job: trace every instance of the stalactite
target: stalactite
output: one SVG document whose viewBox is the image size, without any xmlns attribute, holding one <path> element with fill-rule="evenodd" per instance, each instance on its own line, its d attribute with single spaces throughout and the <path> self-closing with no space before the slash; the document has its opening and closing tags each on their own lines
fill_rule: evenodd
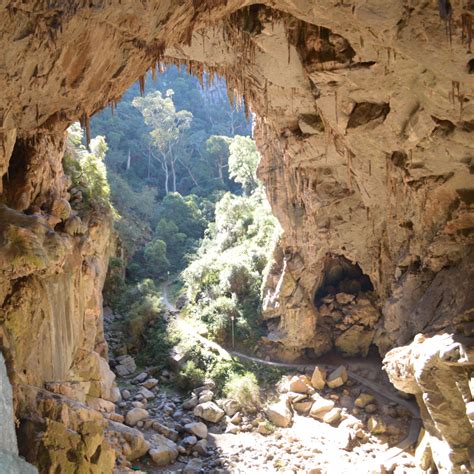
<svg viewBox="0 0 474 474">
<path fill-rule="evenodd" d="M 473 32 L 472 22 L 472 18 L 470 14 L 468 13 L 464 13 L 461 15 L 462 33 L 462 44 L 466 43 L 468 47 L 468 53 L 471 54 L 471 48 Z"/>
<path fill-rule="evenodd" d="M 145 76 L 143 75 L 139 77 L 139 81 L 140 95 L 143 96 L 145 91 Z"/>
<path fill-rule="evenodd" d="M 152 80 L 155 81 L 156 81 L 157 77 L 156 63 L 154 61 L 151 67 L 152 76 Z"/>
</svg>

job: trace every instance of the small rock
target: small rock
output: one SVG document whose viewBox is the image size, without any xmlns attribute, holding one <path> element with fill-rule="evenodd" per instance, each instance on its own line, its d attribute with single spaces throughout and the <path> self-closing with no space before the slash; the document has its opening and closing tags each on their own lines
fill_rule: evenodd
<svg viewBox="0 0 474 474">
<path fill-rule="evenodd" d="M 377 417 L 371 416 L 368 421 L 367 424 L 368 430 L 373 434 L 384 434 L 387 430 L 387 429 L 385 425 L 381 419 Z"/>
<path fill-rule="evenodd" d="M 198 402 L 198 397 L 194 395 L 192 397 L 188 399 L 183 402 L 182 407 L 187 410 L 191 410 L 193 409 L 197 406 Z"/>
<path fill-rule="evenodd" d="M 349 303 L 353 301 L 355 299 L 355 295 L 350 294 L 346 293 L 337 293 L 335 298 L 336 298 L 337 303 L 344 305 Z"/>
<path fill-rule="evenodd" d="M 343 385 L 347 381 L 348 377 L 347 371 L 345 367 L 341 365 L 330 374 L 327 380 L 327 384 L 329 388 L 337 388 Z"/>
<path fill-rule="evenodd" d="M 131 403 L 132 407 L 137 408 L 144 408 L 145 405 L 141 402 L 137 401 L 134 401 Z"/>
<path fill-rule="evenodd" d="M 141 408 L 133 408 L 132 410 L 128 411 L 125 417 L 125 421 L 127 425 L 131 426 L 135 426 L 138 422 L 148 418 L 149 414 L 150 413 L 146 410 Z"/>
<path fill-rule="evenodd" d="M 154 388 L 159 384 L 158 380 L 154 378 L 149 378 L 151 379 L 146 380 L 143 384 L 144 387 L 150 390 Z"/>
<path fill-rule="evenodd" d="M 203 403 L 212 401 L 214 394 L 211 390 L 206 390 L 208 389 L 204 390 L 199 394 L 198 404 L 199 403 Z"/>
<path fill-rule="evenodd" d="M 314 401 L 310 411 L 310 416 L 319 419 L 323 419 L 324 415 L 328 412 L 333 409 L 335 404 L 333 400 L 328 400 L 318 395 L 313 397 Z"/>
<path fill-rule="evenodd" d="M 234 414 L 230 420 L 231 423 L 235 425 L 239 425 L 242 421 L 242 415 L 239 413 L 241 412 L 238 412 Z"/>
<path fill-rule="evenodd" d="M 365 393 L 361 393 L 357 398 L 354 403 L 355 406 L 359 408 L 364 408 L 367 406 L 366 405 L 370 404 L 374 401 L 374 397 L 372 395 Z"/>
<path fill-rule="evenodd" d="M 309 401 L 304 401 L 298 402 L 293 404 L 293 407 L 298 414 L 303 415 L 307 415 L 310 411 L 313 404 L 313 400 L 307 400 Z"/>
<path fill-rule="evenodd" d="M 186 448 L 188 448 L 195 445 L 197 442 L 198 441 L 196 436 L 192 435 L 191 435 L 183 438 L 180 444 Z"/>
<path fill-rule="evenodd" d="M 188 462 L 188 463 L 183 470 L 183 474 L 199 474 L 201 471 L 203 467 L 203 462 L 199 459 L 195 458 Z"/>
<path fill-rule="evenodd" d="M 151 400 L 155 398 L 155 394 L 146 388 L 144 387 L 142 387 L 139 392 L 139 394 L 143 395 L 144 398 L 148 400 Z"/>
<path fill-rule="evenodd" d="M 139 374 L 132 380 L 132 383 L 141 383 L 143 382 L 148 378 L 148 374 L 145 372 L 143 372 Z"/>
<path fill-rule="evenodd" d="M 201 439 L 194 445 L 194 449 L 198 454 L 199 455 L 204 456 L 208 456 L 209 454 L 208 450 L 207 449 L 207 445 L 208 443 L 206 439 Z"/>
<path fill-rule="evenodd" d="M 371 414 L 375 413 L 377 410 L 377 405 L 375 404 L 368 404 L 364 409 L 366 413 Z"/>
<path fill-rule="evenodd" d="M 262 422 L 258 423 L 257 432 L 263 435 L 269 435 L 273 433 L 274 431 L 273 427 L 267 422 L 263 421 L 265 422 Z"/>
<path fill-rule="evenodd" d="M 123 400 L 128 400 L 131 396 L 131 394 L 129 390 L 125 389 L 121 392 Z"/>
<path fill-rule="evenodd" d="M 289 390 L 292 392 L 300 393 L 304 394 L 308 393 L 311 387 L 311 383 L 307 376 L 303 375 L 299 375 L 301 376 L 295 376 L 290 379 L 289 386 Z"/>
<path fill-rule="evenodd" d="M 313 372 L 311 379 L 311 384 L 315 389 L 320 390 L 324 389 L 326 382 L 326 375 L 327 375 L 326 371 L 316 366 Z"/>
<path fill-rule="evenodd" d="M 323 416 L 323 420 L 325 423 L 332 424 L 338 422 L 341 418 L 341 409 L 335 407 L 328 412 Z"/>
<path fill-rule="evenodd" d="M 207 426 L 204 423 L 200 422 L 196 422 L 192 423 L 189 423 L 184 426 L 185 430 L 202 439 L 207 438 L 208 432 Z"/>
<path fill-rule="evenodd" d="M 163 435 L 169 439 L 176 442 L 178 438 L 179 435 L 177 431 L 155 420 L 152 424 L 152 428 L 159 433 Z"/>
</svg>

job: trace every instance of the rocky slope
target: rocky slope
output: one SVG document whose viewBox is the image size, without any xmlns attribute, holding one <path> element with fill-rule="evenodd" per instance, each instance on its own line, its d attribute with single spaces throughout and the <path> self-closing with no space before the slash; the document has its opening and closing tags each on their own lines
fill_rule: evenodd
<svg viewBox="0 0 474 474">
<path fill-rule="evenodd" d="M 32 2 L 5 0 L 0 3 L 0 86 L 3 93 L 0 99 L 0 203 L 0 273 L 1 339 L 14 387 L 17 417 L 25 420 L 21 434 L 31 440 L 35 433 L 72 433 L 63 447 L 47 444 L 56 435 L 44 436 L 37 451 L 29 450 L 35 462 L 70 463 L 76 451 L 84 464 L 110 463 L 110 451 L 99 449 L 102 419 L 79 403 L 113 397 L 100 321 L 100 290 L 105 271 L 108 224 L 101 219 L 87 218 L 80 236 L 68 235 L 68 185 L 61 168 L 65 127 L 79 118 L 87 130 L 90 114 L 118 100 L 125 89 L 159 61 L 179 63 L 201 76 L 204 69 L 227 76 L 231 95 L 237 90 L 258 116 L 255 133 L 263 156 L 260 171 L 273 209 L 285 231 L 268 281 L 265 316 L 270 330 L 268 344 L 283 357 L 293 358 L 306 348 L 319 354 L 335 347 L 348 354 L 365 354 L 372 343 L 382 352 L 410 343 L 418 332 L 428 341 L 441 332 L 472 336 L 473 302 L 473 121 L 472 1 L 368 1 L 361 3 L 301 0 L 277 0 L 256 4 L 234 0 L 155 1 L 117 0 L 74 1 L 36 0 Z M 419 379 L 417 390 L 434 457 L 441 471 L 460 472 L 467 463 L 466 437 L 461 441 L 451 440 L 448 427 L 435 421 L 444 405 L 424 403 L 444 390 L 441 382 L 429 387 Z M 460 351 L 467 354 L 462 364 L 448 364 L 440 373 L 455 374 L 456 386 L 446 397 L 472 404 L 472 387 L 467 389 L 473 366 L 469 349 L 463 341 Z M 431 360 L 429 345 L 421 344 L 419 360 Z M 465 407 L 450 413 L 469 426 Z M 400 370 L 412 371 L 409 358 L 402 358 Z M 98 427 L 90 439 L 85 434 L 91 425 Z M 447 447 L 447 456 L 440 455 L 439 444 Z"/>
</svg>

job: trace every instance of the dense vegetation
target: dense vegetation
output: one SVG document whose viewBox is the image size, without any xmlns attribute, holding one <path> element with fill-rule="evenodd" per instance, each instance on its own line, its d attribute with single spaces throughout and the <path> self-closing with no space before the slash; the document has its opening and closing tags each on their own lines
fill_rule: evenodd
<svg viewBox="0 0 474 474">
<path fill-rule="evenodd" d="M 148 95 L 138 97 L 138 87 L 131 88 L 118 105 L 115 114 L 105 111 L 92 120 L 92 133 L 105 135 L 90 144 L 102 161 L 109 144 L 105 160 L 110 188 L 103 187 L 118 213 L 116 228 L 119 238 L 119 250 L 111 262 L 104 292 L 105 302 L 125 317 L 124 330 L 129 335 L 128 350 L 136 354 L 140 363 L 165 367 L 170 349 L 179 343 L 188 354 L 189 361 L 179 374 L 178 383 L 184 388 L 209 375 L 215 378 L 224 392 L 245 394 L 251 405 L 259 405 L 255 379 L 241 364 L 221 360 L 215 355 L 185 340 L 166 318 L 161 297 L 161 281 L 175 282 L 181 299 L 186 302 L 182 313 L 210 338 L 224 344 L 251 347 L 260 338 L 259 317 L 263 274 L 278 233 L 276 222 L 271 215 L 263 188 L 256 175 L 259 156 L 254 141 L 249 137 L 250 127 L 242 112 L 229 105 L 224 84 L 220 83 L 204 93 L 195 78 L 180 76 L 174 67 L 152 83 Z"/>
</svg>

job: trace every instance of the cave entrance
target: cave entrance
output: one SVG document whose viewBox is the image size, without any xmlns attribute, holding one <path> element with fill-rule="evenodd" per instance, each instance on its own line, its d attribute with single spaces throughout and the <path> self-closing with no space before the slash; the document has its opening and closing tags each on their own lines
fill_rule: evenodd
<svg viewBox="0 0 474 474">
<path fill-rule="evenodd" d="M 330 297 L 340 293 L 356 296 L 362 293 L 372 292 L 374 288 L 368 275 L 364 274 L 359 264 L 353 263 L 345 257 L 340 255 L 336 256 L 329 255 L 324 266 L 324 276 L 321 284 L 314 294 L 314 303 L 317 307 L 324 303 L 325 297 Z"/>
</svg>

